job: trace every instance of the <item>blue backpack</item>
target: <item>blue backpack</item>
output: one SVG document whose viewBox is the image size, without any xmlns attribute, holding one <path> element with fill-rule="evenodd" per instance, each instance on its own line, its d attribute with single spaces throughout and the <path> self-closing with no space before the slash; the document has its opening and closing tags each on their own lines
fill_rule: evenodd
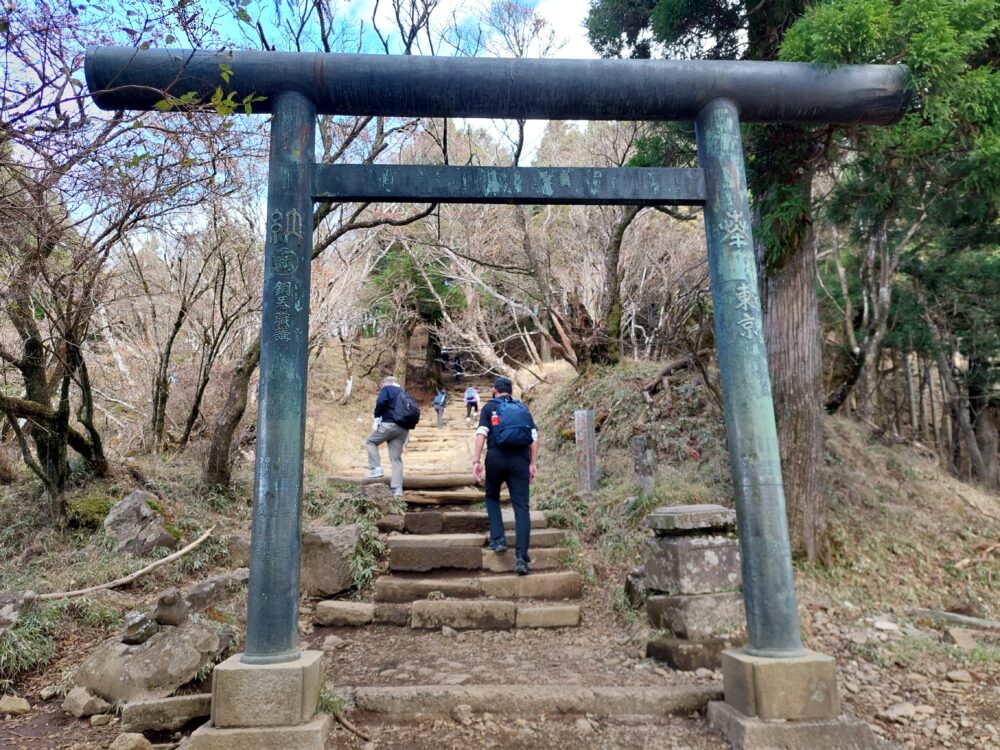
<svg viewBox="0 0 1000 750">
<path fill-rule="evenodd" d="M 497 403 L 496 414 L 500 423 L 492 427 L 495 445 L 502 447 L 524 447 L 530 445 L 533 441 L 532 437 L 533 421 L 527 407 L 520 401 L 503 399 Z"/>
<path fill-rule="evenodd" d="M 444 391 L 440 391 L 435 397 L 433 403 L 436 406 L 440 406 L 444 404 L 446 399 L 446 395 Z"/>
</svg>

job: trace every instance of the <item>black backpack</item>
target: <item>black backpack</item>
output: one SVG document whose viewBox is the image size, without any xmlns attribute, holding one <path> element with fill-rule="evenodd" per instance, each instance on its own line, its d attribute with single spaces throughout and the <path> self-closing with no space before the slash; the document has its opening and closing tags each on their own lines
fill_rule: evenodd
<svg viewBox="0 0 1000 750">
<path fill-rule="evenodd" d="M 401 388 L 394 401 L 389 415 L 392 421 L 400 427 L 409 430 L 414 428 L 418 423 L 420 419 L 420 407 L 418 403 Z"/>
</svg>

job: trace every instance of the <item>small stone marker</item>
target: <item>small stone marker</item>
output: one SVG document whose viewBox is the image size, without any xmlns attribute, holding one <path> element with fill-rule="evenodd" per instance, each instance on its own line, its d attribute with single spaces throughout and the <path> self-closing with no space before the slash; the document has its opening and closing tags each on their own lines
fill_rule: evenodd
<svg viewBox="0 0 1000 750">
<path fill-rule="evenodd" d="M 691 671 L 701 668 L 716 669 L 720 666 L 722 650 L 740 645 L 744 639 L 745 621 L 742 597 L 740 560 L 737 540 L 729 535 L 735 528 L 735 511 L 716 504 L 659 507 L 645 517 L 645 525 L 654 531 L 655 536 L 647 541 L 643 576 L 646 611 L 652 626 L 667 632 L 651 639 L 647 644 L 647 656 L 665 661 L 676 669 Z"/>
<path fill-rule="evenodd" d="M 650 444 L 650 438 L 646 435 L 640 435 L 632 438 L 631 449 L 637 481 L 645 494 L 651 493 L 654 486 L 654 476 L 656 465 L 656 459 L 655 452 Z"/>
</svg>

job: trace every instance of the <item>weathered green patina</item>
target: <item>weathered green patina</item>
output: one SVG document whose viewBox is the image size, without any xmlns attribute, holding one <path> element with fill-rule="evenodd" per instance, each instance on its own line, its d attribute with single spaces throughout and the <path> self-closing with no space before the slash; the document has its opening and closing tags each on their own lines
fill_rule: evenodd
<svg viewBox="0 0 1000 750">
<path fill-rule="evenodd" d="M 515 60 L 99 48 L 88 51 L 85 75 L 95 102 L 104 109 L 151 109 L 189 94 L 206 102 L 220 85 L 220 65 L 232 72 L 222 91 L 253 113 L 274 113 L 271 136 L 258 432 L 246 662 L 292 661 L 297 653 L 298 579 L 313 201 L 368 201 L 704 205 L 716 329 L 732 475 L 735 491 L 750 649 L 760 656 L 789 657 L 801 652 L 785 507 L 749 215 L 739 123 L 745 121 L 890 124 L 902 116 L 911 98 L 906 69 L 898 66 L 845 66 L 829 69 L 791 63 L 715 61 Z M 696 120 L 700 169 L 600 169 L 353 165 L 314 165 L 314 134 L 316 114 L 612 120 Z"/>
</svg>

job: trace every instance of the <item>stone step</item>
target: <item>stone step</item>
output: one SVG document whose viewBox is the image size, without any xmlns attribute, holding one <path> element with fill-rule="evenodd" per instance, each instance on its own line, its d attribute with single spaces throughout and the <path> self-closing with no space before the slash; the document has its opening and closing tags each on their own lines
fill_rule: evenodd
<svg viewBox="0 0 1000 750">
<path fill-rule="evenodd" d="M 386 540 L 390 551 L 399 548 L 410 548 L 414 547 L 429 548 L 460 547 L 483 547 L 488 541 L 488 534 L 477 532 L 465 533 L 402 534 L 390 534 Z M 558 546 L 565 537 L 565 532 L 561 529 L 541 528 L 531 532 L 530 544 L 532 548 Z M 515 533 L 511 530 L 507 530 L 506 539 L 509 546 L 514 546 L 515 540 Z"/>
<path fill-rule="evenodd" d="M 395 571 L 424 572 L 440 568 L 454 568 L 468 570 L 483 569 L 483 556 L 486 534 L 390 534 L 387 538 L 389 549 L 389 569 Z M 532 533 L 531 546 L 533 551 L 557 546 L 564 537 L 564 531 L 557 529 L 540 529 Z M 508 548 L 514 548 L 514 532 L 510 531 L 507 535 Z"/>
<path fill-rule="evenodd" d="M 486 511 L 418 511 L 404 513 L 404 528 L 408 534 L 421 534 L 486 532 L 488 528 L 488 517 Z M 547 528 L 547 517 L 544 511 L 530 511 L 530 523 L 532 529 Z M 505 529 L 513 529 L 515 521 L 513 510 L 503 509 L 502 514 Z"/>
<path fill-rule="evenodd" d="M 439 629 L 445 625 L 454 629 L 501 630 L 516 628 L 551 628 L 578 627 L 580 620 L 580 604 L 553 605 L 520 604 L 512 600 L 442 599 L 419 599 L 411 602 L 397 603 L 374 602 L 370 603 L 331 600 L 317 603 L 313 621 L 320 625 L 334 627 L 359 627 L 371 624 L 409 626 L 414 629 Z"/>
<path fill-rule="evenodd" d="M 444 578 L 412 578 L 392 575 L 379 577 L 375 583 L 374 598 L 376 602 L 397 603 L 426 599 L 435 592 L 453 599 L 470 599 L 483 596 L 501 599 L 579 599 L 582 595 L 582 580 L 580 574 L 574 571 L 558 571 L 560 572 L 534 573 L 527 576 L 512 575 Z M 532 565 L 540 564 L 534 555 Z"/>
<path fill-rule="evenodd" d="M 450 719 L 457 705 L 468 705 L 474 713 L 488 712 L 496 716 L 515 718 L 594 714 L 609 718 L 621 717 L 686 715 L 703 710 L 709 701 L 722 699 L 722 685 L 616 686 L 549 685 L 530 683 L 517 685 L 486 685 L 357 687 L 350 691 L 355 708 L 359 711 L 378 715 L 386 720 L 406 721 L 419 717 L 436 717 Z"/>
</svg>

